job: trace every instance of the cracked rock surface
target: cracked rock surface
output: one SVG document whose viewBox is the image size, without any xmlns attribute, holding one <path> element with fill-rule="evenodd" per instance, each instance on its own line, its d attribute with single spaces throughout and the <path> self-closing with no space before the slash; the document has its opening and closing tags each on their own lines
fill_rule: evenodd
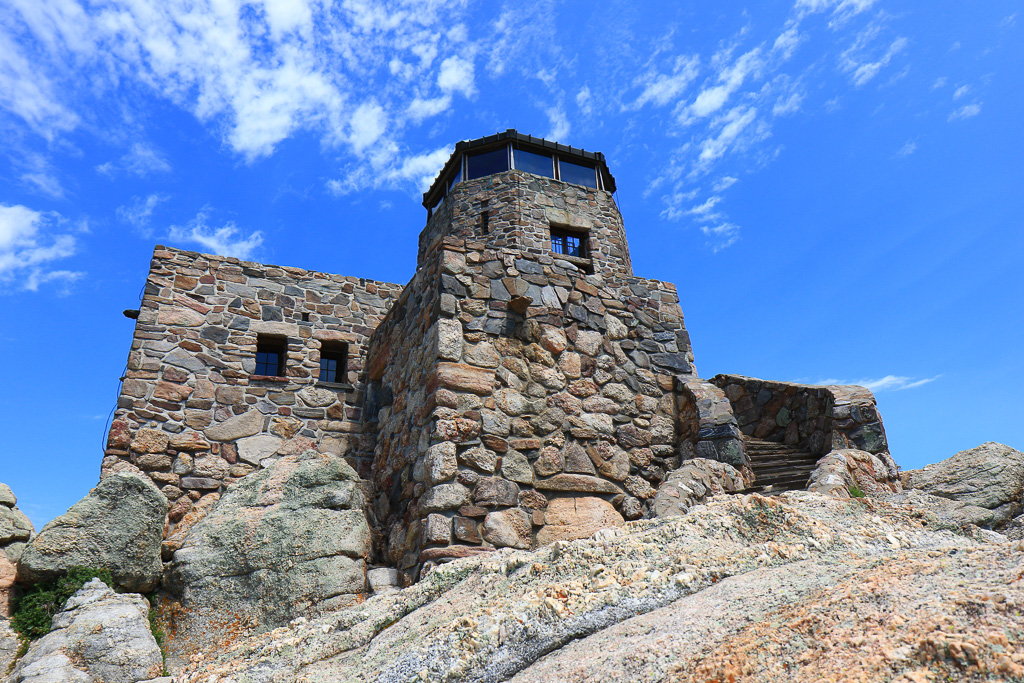
<svg viewBox="0 0 1024 683">
<path fill-rule="evenodd" d="M 838 500 L 807 492 L 791 492 L 775 499 L 756 495 L 716 497 L 672 518 L 640 521 L 597 532 L 593 538 L 560 542 L 533 552 L 505 549 L 439 566 L 416 586 L 311 620 L 299 619 L 284 627 L 237 641 L 226 652 L 197 652 L 177 674 L 178 683 L 260 683 L 302 681 L 595 681 L 632 680 L 794 680 L 794 670 L 807 680 L 877 680 L 933 680 L 952 675 L 982 680 L 1024 680 L 1024 546 L 992 532 L 960 526 L 908 506 L 862 499 Z"/>
</svg>

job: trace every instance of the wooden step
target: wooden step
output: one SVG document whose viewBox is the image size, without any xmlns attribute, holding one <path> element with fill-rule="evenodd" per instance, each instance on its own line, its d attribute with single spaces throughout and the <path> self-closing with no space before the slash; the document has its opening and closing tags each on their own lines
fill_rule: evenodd
<svg viewBox="0 0 1024 683">
<path fill-rule="evenodd" d="M 786 444 L 744 437 L 744 446 L 753 471 L 755 475 L 755 483 L 752 490 L 770 495 L 790 490 L 801 490 L 805 488 L 811 474 L 814 470 L 819 457 L 807 452 L 799 447 L 790 446 Z"/>
</svg>

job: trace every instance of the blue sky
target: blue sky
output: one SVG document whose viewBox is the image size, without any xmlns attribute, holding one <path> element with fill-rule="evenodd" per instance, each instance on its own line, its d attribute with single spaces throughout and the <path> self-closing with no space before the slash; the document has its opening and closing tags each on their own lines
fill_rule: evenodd
<svg viewBox="0 0 1024 683">
<path fill-rule="evenodd" d="M 1024 323 L 1024 136 L 1020 132 L 1024 98 L 1024 14 L 1018 1 L 790 0 L 786 2 L 371 2 L 364 0 L 106 0 L 6 0 L 0 7 L 0 346 L 7 370 L 0 402 L 5 427 L 0 472 L 37 526 L 65 510 L 96 483 L 106 422 L 115 400 L 134 325 L 120 311 L 136 307 L 154 243 L 402 283 L 413 274 L 417 235 L 426 218 L 419 197 L 457 142 L 510 128 L 607 154 L 638 275 L 676 282 L 701 376 L 732 372 L 782 380 L 859 382 L 876 389 L 895 459 L 908 470 L 992 439 L 1023 449 Z"/>
</svg>

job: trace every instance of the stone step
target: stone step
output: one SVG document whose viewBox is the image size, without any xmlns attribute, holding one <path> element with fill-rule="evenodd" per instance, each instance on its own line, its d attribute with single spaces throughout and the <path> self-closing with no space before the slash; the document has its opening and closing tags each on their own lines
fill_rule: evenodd
<svg viewBox="0 0 1024 683">
<path fill-rule="evenodd" d="M 774 494 L 789 490 L 801 490 L 805 488 L 808 480 L 815 467 L 819 457 L 806 451 L 801 448 L 780 443 L 744 437 L 744 446 L 756 479 L 752 490 L 763 493 Z"/>
</svg>

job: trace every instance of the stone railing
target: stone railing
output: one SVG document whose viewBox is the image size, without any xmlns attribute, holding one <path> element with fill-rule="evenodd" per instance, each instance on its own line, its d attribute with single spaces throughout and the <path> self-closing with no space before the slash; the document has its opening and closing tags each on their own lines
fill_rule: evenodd
<svg viewBox="0 0 1024 683">
<path fill-rule="evenodd" d="M 704 458 L 729 464 L 741 469 L 749 466 L 743 447 L 741 433 L 731 404 L 723 390 L 704 380 L 692 379 L 678 382 L 677 393 L 680 451 L 683 459 Z"/>
<path fill-rule="evenodd" d="M 764 380 L 742 376 L 720 374 L 709 380 L 723 391 L 731 404 L 740 432 L 747 436 L 804 448 L 810 453 L 823 455 L 835 449 L 856 449 L 875 454 L 889 452 L 883 425 L 872 392 L 864 387 L 838 385 L 822 386 Z"/>
</svg>

